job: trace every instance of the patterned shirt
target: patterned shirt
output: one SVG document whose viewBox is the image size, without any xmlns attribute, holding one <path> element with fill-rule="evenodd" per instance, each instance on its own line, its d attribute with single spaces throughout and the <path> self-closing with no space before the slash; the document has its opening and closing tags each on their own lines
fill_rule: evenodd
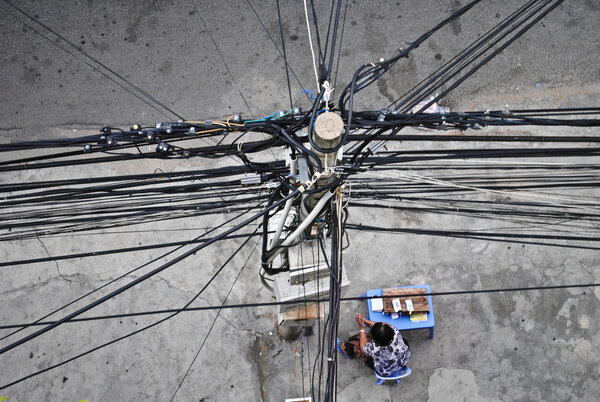
<svg viewBox="0 0 600 402">
<path fill-rule="evenodd" d="M 387 346 L 379 346 L 373 341 L 367 342 L 363 347 L 364 353 L 372 357 L 374 362 L 375 371 L 382 376 L 390 376 L 398 371 L 407 364 L 411 356 L 410 350 L 404 342 L 400 332 L 395 328 L 393 328 L 395 333 L 392 342 Z"/>
</svg>

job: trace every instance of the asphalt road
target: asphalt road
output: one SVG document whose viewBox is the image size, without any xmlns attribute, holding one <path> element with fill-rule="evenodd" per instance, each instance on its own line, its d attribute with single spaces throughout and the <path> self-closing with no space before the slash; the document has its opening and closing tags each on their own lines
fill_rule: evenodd
<svg viewBox="0 0 600 402">
<path fill-rule="evenodd" d="M 98 67 L 88 56 L 101 63 L 132 84 L 142 89 L 178 114 L 190 119 L 216 118 L 235 112 L 256 116 L 266 115 L 289 105 L 283 60 L 271 39 L 281 48 L 277 9 L 271 2 L 198 2 L 196 10 L 191 2 L 151 1 L 137 2 L 21 2 L 16 3 L 32 20 L 6 3 L 1 4 L 3 20 L 0 30 L 0 70 L 3 101 L 0 107 L 0 124 L 10 138 L 46 136 L 50 127 L 78 128 L 129 124 L 133 121 L 153 122 L 175 118 L 170 112 L 160 113 L 81 61 L 85 60 Z M 502 95 L 524 94 L 556 87 L 585 87 L 596 85 L 600 79 L 598 30 L 596 24 L 600 6 L 591 0 L 565 2 L 523 37 L 472 77 L 445 100 L 456 108 L 470 106 L 472 98 L 485 97 L 502 102 Z M 348 6 L 337 86 L 345 86 L 359 65 L 392 56 L 404 42 L 413 40 L 466 2 L 456 1 L 352 2 Z M 484 1 L 463 17 L 433 36 L 407 59 L 401 62 L 369 92 L 357 98 L 357 107 L 380 110 L 416 82 L 457 54 L 461 49 L 519 7 L 524 1 Z M 281 5 L 285 43 L 290 65 L 298 80 L 291 76 L 292 92 L 295 105 L 307 106 L 307 99 L 299 92 L 303 88 L 316 90 L 302 2 L 290 2 Z M 316 2 L 323 37 L 329 14 L 327 5 Z M 131 86 L 117 79 L 124 86 L 137 93 Z"/>
</svg>

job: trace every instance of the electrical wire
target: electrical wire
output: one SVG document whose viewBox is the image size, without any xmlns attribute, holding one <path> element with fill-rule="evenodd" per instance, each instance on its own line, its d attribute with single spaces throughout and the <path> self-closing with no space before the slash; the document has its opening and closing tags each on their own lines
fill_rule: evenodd
<svg viewBox="0 0 600 402">
<path fill-rule="evenodd" d="M 173 401 L 175 397 L 180 389 L 201 352 L 205 344 L 213 329 L 215 324 L 220 316 L 222 310 L 217 310 L 217 313 L 210 326 L 201 344 L 189 365 L 187 369 L 169 401 Z M 245 267 L 246 267 L 250 259 L 259 243 L 258 240 L 246 259 L 246 260 L 240 269 L 227 293 L 224 298 L 221 304 L 223 306 L 227 301 L 233 289 Z M 250 237 L 247 238 L 247 239 L 233 255 L 235 255 L 246 244 Z M 258 228 L 252 233 L 257 233 Z"/>
<path fill-rule="evenodd" d="M 153 323 L 139 329 L 88 350 L 61 362 L 35 372 L 15 380 L 8 384 L 0 386 L 0 390 L 4 389 L 17 384 L 23 381 L 64 365 L 70 362 L 92 353 L 98 350 L 147 330 L 160 324 L 174 317 L 180 313 L 176 312 Z M 249 236 L 242 244 L 221 266 L 206 283 L 201 290 L 196 293 L 193 298 L 186 303 L 183 308 L 187 308 L 201 295 L 217 276 L 237 254 L 250 240 Z"/>
<path fill-rule="evenodd" d="M 241 97 L 249 112 L 252 117 L 253 115 L 252 111 L 236 80 L 235 79 L 228 66 L 225 59 L 214 38 L 206 23 L 202 17 L 202 13 L 198 9 L 194 1 L 195 0 L 190 0 L 191 4 L 196 12 L 196 14 L 200 20 L 206 32 L 209 36 L 220 58 L 223 63 L 226 70 Z"/>
<path fill-rule="evenodd" d="M 309 354 L 308 358 L 312 400 L 320 400 L 327 346 L 325 400 L 332 397 L 337 379 L 335 346 L 340 302 L 366 299 L 340 297 L 343 237 L 347 230 L 439 236 L 596 250 L 600 203 L 584 191 L 598 187 L 600 166 L 594 163 L 553 162 L 559 158 L 596 158 L 600 152 L 598 135 L 526 135 L 398 134 L 406 126 L 438 130 L 476 130 L 491 126 L 600 127 L 600 107 L 432 113 L 423 112 L 462 83 L 561 4 L 561 0 L 530 0 L 397 100 L 394 111 L 354 111 L 354 95 L 370 85 L 435 33 L 481 2 L 471 1 L 389 59 L 361 66 L 344 89 L 337 104 L 346 126 L 339 145 L 323 150 L 313 143 L 313 125 L 325 99 L 320 81 L 330 82 L 337 50 L 336 81 L 338 72 L 348 1 L 344 9 L 341 35 L 337 34 L 343 0 L 331 3 L 328 28 L 322 53 L 315 2 L 310 2 L 316 35 L 319 69 L 312 40 L 307 1 L 303 3 L 318 93 L 309 112 L 294 110 L 287 61 L 279 1 L 277 8 L 291 111 L 245 121 L 238 114 L 216 121 L 181 121 L 127 129 L 104 127 L 98 135 L 62 139 L 0 144 L 0 152 L 28 151 L 27 155 L 0 162 L 0 170 L 5 172 L 155 158 L 169 159 L 199 157 L 211 159 L 237 156 L 244 166 L 212 169 L 186 174 L 136 175 L 118 178 L 100 178 L 0 184 L 0 193 L 4 193 L 0 209 L 8 218 L 0 225 L 0 240 L 35 239 L 39 236 L 104 229 L 243 210 L 248 205 L 270 200 L 267 209 L 211 238 L 6 262 L 0 266 L 41 262 L 175 246 L 202 244 L 79 310 L 55 321 L 42 321 L 62 308 L 30 324 L 11 324 L 0 329 L 46 326 L 0 350 L 1 354 L 65 323 L 144 315 L 214 310 L 228 309 L 287 305 L 281 302 L 226 305 L 229 292 L 222 306 L 174 309 L 93 317 L 78 317 L 83 313 L 216 241 L 242 237 L 248 242 L 253 234 L 232 234 L 260 216 L 264 218 L 265 232 L 270 213 L 298 194 L 295 178 L 287 175 L 284 161 L 258 162 L 251 155 L 285 145 L 308 161 L 310 174 L 324 171 L 317 153 L 334 152 L 344 147 L 346 154 L 335 170 L 336 180 L 325 189 L 308 189 L 305 194 L 326 191 L 353 177 L 352 199 L 344 206 L 399 209 L 407 213 L 457 214 L 475 219 L 490 219 L 502 224 L 482 230 L 395 228 L 345 223 L 349 214 L 339 204 L 326 213 L 324 222 L 332 231 L 332 256 L 328 259 L 319 233 L 317 259 L 321 251 L 331 274 L 330 299 L 302 299 L 305 309 L 308 302 L 329 303 L 329 316 L 317 332 L 318 346 L 311 371 Z M 383 141 L 473 142 L 473 147 L 458 146 L 409 150 L 376 151 Z M 491 289 L 430 293 L 434 296 L 591 287 L 599 284 L 584 284 L 525 288 Z M 113 81 L 157 110 L 156 104 L 175 114 L 138 87 L 112 77 Z M 11 385 L 61 365 L 165 321 L 169 317 L 3 387 Z M 263 183 L 277 188 L 242 188 L 236 175 L 255 173 Z M 96 66 L 112 71 L 92 58 L 92 62 L 63 49 L 107 77 L 111 76 Z M 517 144 L 483 150 L 480 144 L 492 142 Z M 214 140 L 220 137 L 216 145 L 194 146 L 196 140 Z M 212 34 L 207 31 L 229 74 L 233 78 Z M 250 7 L 280 53 L 279 49 L 249 0 Z M 188 369 L 188 373 L 210 334 L 212 325 Z M 155 152 L 142 152 L 140 145 L 158 146 Z M 252 113 L 237 83 L 233 80 L 248 110 Z M 304 388 L 304 368 L 302 348 L 302 384 Z M 256 134 L 269 136 L 255 142 Z M 494 201 L 493 197 L 503 197 L 503 202 Z M 536 142 L 536 149 L 524 146 Z M 42 23 L 43 28 L 61 37 Z"/>
<path fill-rule="evenodd" d="M 308 16 L 308 12 L 306 0 L 303 0 L 307 27 L 309 42 L 311 52 L 312 56 L 313 65 L 315 76 L 317 88 L 318 89 L 320 88 L 319 81 L 319 75 L 317 71 L 314 48 L 313 46 L 310 25 Z"/>
<path fill-rule="evenodd" d="M 155 258 L 115 278 L 77 298 L 55 309 L 34 321 L 32 325 L 36 325 L 56 313 L 65 309 L 91 295 L 136 272 L 145 267 L 162 259 L 183 248 L 184 246 L 182 245 L 162 254 Z M 223 223 L 208 230 L 204 233 L 196 237 L 194 240 L 198 240 L 223 227 L 246 214 L 257 207 L 250 207 L 245 211 L 227 220 Z M 1 341 L 29 327 L 28 325 L 1 337 L 0 340 Z"/>
<path fill-rule="evenodd" d="M 140 312 L 76 318 L 68 322 L 81 322 L 110 319 L 125 318 L 136 316 L 166 314 L 178 312 L 209 311 L 223 309 L 239 309 L 267 307 L 290 305 L 298 304 L 298 301 L 284 301 L 280 302 L 242 303 L 219 306 L 207 306 L 176 309 L 168 309 Z M 495 293 L 540 291 L 564 289 L 593 288 L 600 287 L 600 283 L 584 283 L 582 284 L 540 286 L 509 288 L 500 288 L 471 290 L 449 291 L 430 292 L 422 295 L 435 297 Z M 398 296 L 356 296 L 352 297 L 341 297 L 340 302 L 363 301 L 374 298 L 392 298 Z M 47 321 L 34 324 L 30 323 L 26 324 L 21 323 L 17 324 L 11 324 L 0 326 L 0 329 L 8 329 L 17 328 L 25 326 L 44 325 L 52 324 L 57 321 Z M 328 303 L 328 299 L 306 299 L 306 303 Z M 588 294 L 584 291 L 583 295 Z"/>
<path fill-rule="evenodd" d="M 133 287 L 172 266 L 184 259 L 223 238 L 237 231 L 278 206 L 289 198 L 296 196 L 299 190 L 296 190 L 280 200 L 232 228 L 226 230 L 212 239 L 195 247 L 188 251 L 183 253 L 160 266 L 102 297 L 70 314 L 47 326 L 24 337 L 23 337 L 0 349 L 0 355 L 5 353 L 43 334 L 99 305 Z"/>
</svg>

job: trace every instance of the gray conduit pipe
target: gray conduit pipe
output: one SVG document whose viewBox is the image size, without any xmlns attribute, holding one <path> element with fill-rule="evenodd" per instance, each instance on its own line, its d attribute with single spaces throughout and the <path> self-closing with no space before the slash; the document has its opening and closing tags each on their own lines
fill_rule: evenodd
<svg viewBox="0 0 600 402">
<path fill-rule="evenodd" d="M 295 199 L 291 198 L 286 201 L 281 219 L 280 220 L 274 236 L 272 242 L 268 245 L 267 250 L 269 251 L 271 250 L 280 243 L 280 236 L 282 232 L 284 225 L 289 213 L 289 211 Z M 296 159 L 290 159 L 290 170 L 291 176 L 295 174 L 296 163 Z"/>
<path fill-rule="evenodd" d="M 332 197 L 334 193 L 329 191 L 324 194 L 310 213 L 302 223 L 298 227 L 293 233 L 288 236 L 282 244 L 282 246 L 287 246 L 293 242 L 306 228 L 310 224 L 312 223 L 315 218 L 321 211 L 328 200 Z"/>
</svg>

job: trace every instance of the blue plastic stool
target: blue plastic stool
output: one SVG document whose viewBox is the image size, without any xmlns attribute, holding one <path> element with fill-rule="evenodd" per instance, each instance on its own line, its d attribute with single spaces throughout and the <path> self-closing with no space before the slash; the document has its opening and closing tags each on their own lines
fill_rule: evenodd
<svg viewBox="0 0 600 402">
<path fill-rule="evenodd" d="M 406 366 L 405 366 L 389 377 L 383 377 L 379 375 L 378 375 L 376 371 L 375 374 L 377 378 L 377 385 L 381 385 L 386 381 L 392 380 L 396 380 L 396 383 L 400 383 L 402 378 L 406 377 L 411 374 L 411 369 Z"/>
</svg>

